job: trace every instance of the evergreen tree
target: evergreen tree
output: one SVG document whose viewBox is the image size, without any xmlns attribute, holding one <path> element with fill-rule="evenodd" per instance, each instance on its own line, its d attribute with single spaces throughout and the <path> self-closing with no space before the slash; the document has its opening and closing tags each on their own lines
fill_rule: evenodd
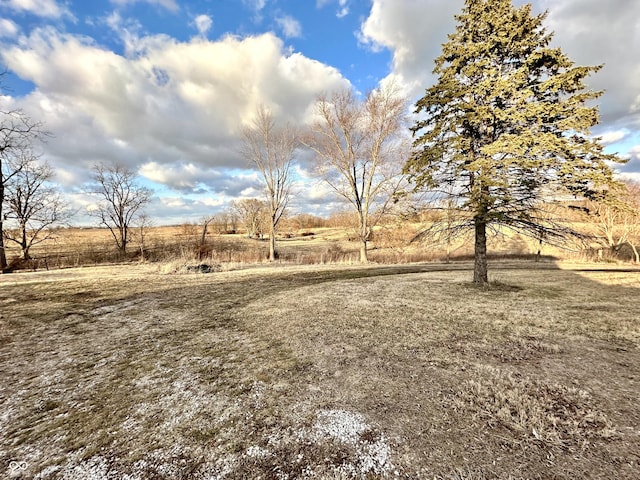
<svg viewBox="0 0 640 480">
<path fill-rule="evenodd" d="M 415 151 L 405 167 L 418 188 L 427 187 L 453 194 L 459 201 L 459 205 L 470 213 L 468 227 L 475 229 L 475 257 L 474 284 L 487 284 L 487 226 L 504 225 L 516 230 L 547 238 L 562 233 L 543 220 L 539 204 L 547 195 L 564 193 L 589 198 L 614 187 L 613 173 L 607 162 L 620 160 L 613 155 L 606 154 L 598 141 L 590 137 L 589 128 L 598 123 L 598 108 L 586 104 L 602 94 L 586 89 L 584 80 L 601 66 L 577 66 L 558 48 L 550 47 L 552 35 L 542 26 L 547 14 L 533 15 L 530 4 L 517 8 L 508 0 L 466 0 L 462 13 L 456 16 L 457 26 L 437 59 L 434 71 L 438 80 L 417 103 L 416 113 L 420 115 L 413 127 Z"/>
</svg>

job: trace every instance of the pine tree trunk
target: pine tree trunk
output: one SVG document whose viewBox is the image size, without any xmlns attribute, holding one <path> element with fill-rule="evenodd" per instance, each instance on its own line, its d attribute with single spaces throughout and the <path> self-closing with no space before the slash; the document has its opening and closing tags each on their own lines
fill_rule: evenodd
<svg viewBox="0 0 640 480">
<path fill-rule="evenodd" d="M 474 266 L 474 284 L 479 285 L 486 285 L 488 281 L 487 250 L 486 221 L 477 215 L 475 219 L 475 243 Z"/>
</svg>

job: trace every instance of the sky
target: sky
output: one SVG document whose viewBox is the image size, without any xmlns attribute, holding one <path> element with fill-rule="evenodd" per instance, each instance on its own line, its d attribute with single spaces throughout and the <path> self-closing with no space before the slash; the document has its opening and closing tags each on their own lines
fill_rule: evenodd
<svg viewBox="0 0 640 480">
<path fill-rule="evenodd" d="M 348 87 L 364 93 L 392 79 L 414 103 L 434 81 L 433 62 L 455 26 L 454 15 L 460 12 L 464 0 L 0 0 L 0 68 L 7 72 L 1 79 L 0 110 L 21 108 L 34 120 L 43 121 L 51 136 L 40 148 L 43 158 L 54 167 L 56 181 L 73 207 L 82 212 L 96 200 L 84 193 L 93 164 L 117 162 L 131 168 L 155 194 L 147 213 L 157 225 L 191 222 L 225 209 L 235 199 L 261 196 L 260 176 L 240 154 L 239 132 L 261 104 L 271 109 L 277 121 L 303 125 L 310 120 L 317 95 Z M 554 41 L 576 64 L 605 66 L 588 80 L 589 88 L 606 91 L 599 100 L 601 124 L 592 130 L 611 151 L 630 161 L 617 169 L 622 174 L 640 181 L 640 2 L 634 0 L 532 0 L 534 12 L 549 11 L 546 27 L 555 32 Z M 325 184 L 314 179 L 303 160 L 296 167 L 297 187 L 291 211 L 325 215 L 342 207 Z"/>
</svg>

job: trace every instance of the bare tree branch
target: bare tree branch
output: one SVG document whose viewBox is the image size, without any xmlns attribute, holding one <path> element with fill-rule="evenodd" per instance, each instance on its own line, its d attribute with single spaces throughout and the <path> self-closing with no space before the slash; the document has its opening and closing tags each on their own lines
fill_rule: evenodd
<svg viewBox="0 0 640 480">
<path fill-rule="evenodd" d="M 298 134 L 292 126 L 287 125 L 283 128 L 277 128 L 271 111 L 262 105 L 256 112 L 256 117 L 250 125 L 242 129 L 243 148 L 241 152 L 244 157 L 255 166 L 261 175 L 265 191 L 270 220 L 270 247 L 269 258 L 272 262 L 278 257 L 275 238 L 278 226 L 286 210 L 292 195 L 291 189 L 292 185 L 293 165 L 294 155 L 298 145 Z"/>
<path fill-rule="evenodd" d="M 97 164 L 94 168 L 94 184 L 91 192 L 99 196 L 100 200 L 96 209 L 88 213 L 97 218 L 100 224 L 108 228 L 113 237 L 119 252 L 124 256 L 129 239 L 129 231 L 134 221 L 141 212 L 142 208 L 150 202 L 152 194 L 151 190 L 138 184 L 135 172 L 120 164 L 111 165 Z"/>
<path fill-rule="evenodd" d="M 367 263 L 367 243 L 371 236 L 372 228 L 387 210 L 395 195 L 403 186 L 402 166 L 407 156 L 407 144 L 403 135 L 406 119 L 407 100 L 399 94 L 392 84 L 369 93 L 363 101 L 359 100 L 351 90 L 345 90 L 332 95 L 319 97 L 316 107 L 318 119 L 311 127 L 311 132 L 304 140 L 304 144 L 315 153 L 317 171 L 336 193 L 352 205 L 358 215 L 358 234 L 361 245 L 360 260 Z"/>
<path fill-rule="evenodd" d="M 37 157 L 29 151 L 24 151 L 19 158 L 19 168 L 15 169 L 9 180 L 5 185 L 5 198 L 6 210 L 5 217 L 8 222 L 8 227 L 3 232 L 5 239 L 20 245 L 23 260 L 30 259 L 30 250 L 33 246 L 51 238 L 53 234 L 52 227 L 62 224 L 68 220 L 71 214 L 59 193 L 50 183 L 53 173 L 48 164 L 39 162 Z"/>
</svg>

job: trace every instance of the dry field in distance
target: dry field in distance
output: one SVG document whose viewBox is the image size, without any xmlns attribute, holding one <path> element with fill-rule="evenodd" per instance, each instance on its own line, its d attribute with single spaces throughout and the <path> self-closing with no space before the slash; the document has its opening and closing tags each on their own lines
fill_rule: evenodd
<svg viewBox="0 0 640 480">
<path fill-rule="evenodd" d="M 241 232 L 234 234 L 219 234 L 213 227 L 209 228 L 203 245 L 201 241 L 202 227 L 195 224 L 160 226 L 147 228 L 142 239 L 139 229 L 132 229 L 127 258 L 122 258 L 117 254 L 112 236 L 106 228 L 66 228 L 56 231 L 53 238 L 35 246 L 31 251 L 32 261 L 18 262 L 20 253 L 15 244 L 7 243 L 7 257 L 17 270 L 40 270 L 143 261 L 160 262 L 197 260 L 231 269 L 266 262 L 268 255 L 268 241 L 249 239 Z M 340 263 L 345 264 L 357 263 L 359 257 L 359 244 L 355 239 L 355 233 L 346 227 L 301 228 L 283 228 L 278 239 L 279 263 L 292 265 Z M 373 239 L 370 243 L 370 258 L 374 263 L 390 264 L 445 260 L 447 247 L 443 245 L 413 243 L 409 242 L 426 224 L 390 224 L 375 228 Z M 489 238 L 489 252 L 495 257 L 525 258 L 534 256 L 539 248 L 538 241 L 520 235 L 506 234 Z M 544 243 L 540 252 L 549 258 L 578 260 L 586 257 L 580 250 L 584 245 L 568 245 L 569 249 L 559 249 Z M 469 237 L 453 240 L 449 248 L 451 259 L 470 259 L 473 254 L 473 240 Z"/>
<path fill-rule="evenodd" d="M 470 263 L 449 264 L 257 267 L 206 274 L 165 274 L 159 264 L 139 264 L 0 275 L 0 475 L 4 478 L 67 479 L 377 479 L 636 479 L 640 470 L 640 271 L 631 267 L 520 262 L 492 262 L 492 286 L 481 290 L 470 285 Z"/>
</svg>

